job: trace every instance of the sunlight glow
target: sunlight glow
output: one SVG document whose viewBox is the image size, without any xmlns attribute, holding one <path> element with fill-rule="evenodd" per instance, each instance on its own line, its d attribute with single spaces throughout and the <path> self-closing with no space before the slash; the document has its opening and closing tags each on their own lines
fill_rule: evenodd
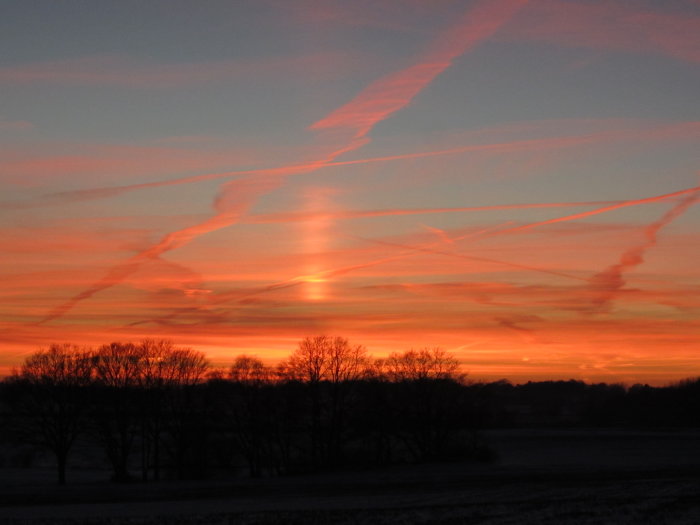
<svg viewBox="0 0 700 525">
<path fill-rule="evenodd" d="M 330 234 L 334 222 L 330 213 L 333 208 L 332 196 L 335 192 L 332 188 L 324 187 L 310 187 L 304 191 L 304 209 L 309 215 L 309 220 L 303 221 L 301 225 L 302 230 L 303 250 L 307 259 L 303 270 L 308 274 L 302 279 L 306 284 L 302 291 L 304 299 L 311 301 L 320 301 L 328 299 L 328 288 L 326 284 L 330 279 L 314 275 L 325 271 L 327 265 L 326 252 L 329 248 L 330 240 Z"/>
</svg>

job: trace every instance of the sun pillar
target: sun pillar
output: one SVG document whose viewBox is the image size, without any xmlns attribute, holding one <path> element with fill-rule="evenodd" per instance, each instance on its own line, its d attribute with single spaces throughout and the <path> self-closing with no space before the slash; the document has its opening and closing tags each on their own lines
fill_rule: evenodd
<svg viewBox="0 0 700 525">
<path fill-rule="evenodd" d="M 328 280 L 324 273 L 328 267 L 325 254 L 329 246 L 332 223 L 332 219 L 330 215 L 333 206 L 332 197 L 334 190 L 330 188 L 318 187 L 313 187 L 306 190 L 304 197 L 304 210 L 309 214 L 309 218 L 302 223 L 303 233 L 303 246 L 306 259 L 304 270 L 306 275 L 303 290 L 303 298 L 310 301 L 320 301 L 326 299 L 328 294 Z"/>
</svg>

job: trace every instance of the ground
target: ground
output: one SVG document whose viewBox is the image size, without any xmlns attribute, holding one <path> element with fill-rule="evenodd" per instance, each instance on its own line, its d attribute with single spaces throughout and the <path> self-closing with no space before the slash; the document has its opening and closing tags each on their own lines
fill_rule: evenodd
<svg viewBox="0 0 700 525">
<path fill-rule="evenodd" d="M 488 432 L 487 438 L 498 452 L 499 460 L 493 464 L 445 464 L 401 465 L 378 470 L 357 470 L 341 473 L 250 480 L 229 478 L 195 482 L 167 482 L 118 486 L 108 483 L 105 472 L 71 471 L 72 484 L 61 488 L 50 483 L 51 472 L 44 469 L 1 469 L 0 523 L 17 524 L 244 524 L 296 523 L 300 524 L 361 523 L 393 524 L 434 523 L 514 524 L 537 523 L 566 524 L 700 524 L 700 432 L 589 430 L 505 430 Z"/>
</svg>

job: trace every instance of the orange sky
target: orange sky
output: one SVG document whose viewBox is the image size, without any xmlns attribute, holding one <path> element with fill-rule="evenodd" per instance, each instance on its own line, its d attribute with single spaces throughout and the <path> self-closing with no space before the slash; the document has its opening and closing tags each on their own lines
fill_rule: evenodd
<svg viewBox="0 0 700 525">
<path fill-rule="evenodd" d="M 9 103 L 0 113 L 0 233 L 0 368 L 8 370 L 30 352 L 55 341 L 93 344 L 161 336 L 207 352 L 215 365 L 227 365 L 235 354 L 250 353 L 272 362 L 287 355 L 302 337 L 323 333 L 348 337 L 377 356 L 423 346 L 440 346 L 456 354 L 473 379 L 569 379 L 662 383 L 700 374 L 700 168 L 698 161 L 700 130 L 700 6 L 693 2 L 473 1 L 303 1 L 291 6 L 267 0 L 259 3 L 201 8 L 155 1 L 149 7 L 106 6 L 81 12 L 83 25 L 104 29 L 75 36 L 75 16 L 67 7 L 36 14 L 17 4 L 9 14 L 15 25 L 0 30 L 14 52 L 0 66 L 0 83 Z M 50 30 L 41 31 L 37 19 L 53 19 Z M 24 19 L 25 31 L 11 29 Z"/>
</svg>

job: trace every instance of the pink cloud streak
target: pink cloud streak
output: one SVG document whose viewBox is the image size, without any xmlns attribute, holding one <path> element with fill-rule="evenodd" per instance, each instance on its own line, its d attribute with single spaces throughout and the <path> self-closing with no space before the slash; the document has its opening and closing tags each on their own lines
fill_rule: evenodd
<svg viewBox="0 0 700 525">
<path fill-rule="evenodd" d="M 532 4 L 531 8 L 518 17 L 499 35 L 502 39 L 512 41 L 532 40 L 595 49 L 664 54 L 682 60 L 695 63 L 700 62 L 700 16 L 663 13 L 638 9 L 634 3 L 614 2 L 609 1 L 586 3 L 556 0 L 542 0 Z"/>
<path fill-rule="evenodd" d="M 555 223 L 576 220 L 627 207 L 662 201 L 677 197 L 685 196 L 690 194 L 693 195 L 700 191 L 700 186 L 694 187 L 656 196 L 625 201 L 615 204 L 610 205 L 593 210 L 537 222 L 511 228 L 497 232 L 495 235 L 514 233 L 531 229 Z"/>
<path fill-rule="evenodd" d="M 455 213 L 501 210 L 528 209 L 575 207 L 622 204 L 627 201 L 583 201 L 579 202 L 539 203 L 512 204 L 435 208 L 421 208 L 370 210 L 350 210 L 334 212 L 309 212 L 275 213 L 251 215 L 245 219 L 245 223 L 278 223 L 295 222 L 326 218 L 335 220 L 354 219 L 374 217 L 432 214 Z"/>
<path fill-rule="evenodd" d="M 207 299 L 207 308 L 233 300 L 240 301 L 277 290 L 298 286 L 311 280 L 328 279 L 348 274 L 359 270 L 378 266 L 424 253 L 444 256 L 452 258 L 498 265 L 534 272 L 543 273 L 594 284 L 596 278 L 589 278 L 546 268 L 483 257 L 466 255 L 452 251 L 446 251 L 436 248 L 441 242 L 422 245 L 407 245 L 401 243 L 355 237 L 361 240 L 381 245 L 403 249 L 401 253 L 369 261 L 338 267 L 317 272 L 311 275 L 297 275 L 251 291 L 219 293 Z M 662 195 L 620 202 L 590 211 L 549 220 L 537 222 L 514 228 L 490 228 L 449 238 L 453 242 L 473 238 L 497 236 L 506 233 L 512 233 L 555 223 L 569 221 L 626 207 L 640 205 L 667 200 L 675 197 L 691 195 L 674 208 L 685 210 L 691 204 L 681 205 L 687 201 L 695 203 L 700 186 Z M 178 316 L 182 312 L 178 312 L 156 319 L 142 322 L 162 322 Z M 594 203 L 553 203 L 554 206 L 592 204 Z M 678 215 L 672 214 L 672 219 Z M 194 311 L 200 310 L 195 306 Z"/>
<path fill-rule="evenodd" d="M 271 177 L 299 175 L 327 168 L 435 157 L 464 153 L 497 153 L 522 152 L 573 147 L 593 143 L 608 144 L 612 141 L 629 140 L 668 140 L 689 139 L 700 136 L 700 122 L 682 122 L 657 124 L 629 129 L 607 130 L 583 134 L 470 145 L 445 149 L 341 161 L 323 160 L 271 168 L 225 171 L 165 180 L 118 186 L 111 186 L 47 194 L 32 201 L 16 203 L 2 203 L 6 207 L 13 209 L 23 209 L 47 205 L 114 197 L 134 191 L 223 179 L 231 179 L 248 176 Z M 168 158 L 158 154 L 168 148 L 153 148 L 152 152 L 136 150 L 130 153 L 124 150 L 128 157 L 144 157 L 147 162 L 151 154 L 157 162 L 149 165 L 155 173 L 174 170 L 187 164 L 188 159 L 175 149 L 172 157 Z M 71 163 L 82 173 L 90 169 L 109 169 L 125 162 L 107 155 L 106 159 L 75 157 L 71 158 L 65 173 L 70 173 Z M 19 168 L 27 175 L 31 172 L 33 179 L 46 173 L 48 169 L 54 170 L 62 165 L 64 159 L 57 157 L 57 166 L 53 166 L 48 158 L 38 166 L 19 164 Z M 220 157 L 214 152 L 206 155 L 202 154 L 193 155 L 191 162 L 208 162 L 208 158 L 215 160 Z"/>
<path fill-rule="evenodd" d="M 282 74 L 292 77 L 302 71 L 312 71 L 316 74 L 338 75 L 352 68 L 352 64 L 358 62 L 356 57 L 349 53 L 321 52 L 310 55 L 293 57 L 274 57 L 250 61 L 234 60 L 203 63 L 183 63 L 165 64 L 140 62 L 126 56 L 96 56 L 14 66 L 0 67 L 0 84 L 13 85 L 36 84 L 82 86 L 107 86 L 137 89 L 160 89 L 236 79 L 246 77 L 276 74 Z"/>
<path fill-rule="evenodd" d="M 678 202 L 660 218 L 645 227 L 643 231 L 645 238 L 644 242 L 626 249 L 621 255 L 619 261 L 593 277 L 592 284 L 592 289 L 596 295 L 593 301 L 593 312 L 604 312 L 608 310 L 612 302 L 625 284 L 624 274 L 640 265 L 644 262 L 645 252 L 657 245 L 659 232 L 684 213 L 695 204 L 700 201 L 700 197 L 697 193 L 693 193 Z"/>
<path fill-rule="evenodd" d="M 520 0 L 500 0 L 480 3 L 447 33 L 428 54 L 426 60 L 370 85 L 353 100 L 315 125 L 313 129 L 324 129 L 337 127 L 354 129 L 353 136 L 344 145 L 321 157 L 317 167 L 309 167 L 310 172 L 347 152 L 356 149 L 366 143 L 365 136 L 374 125 L 407 105 L 415 95 L 450 65 L 454 58 L 490 35 L 527 2 Z M 63 316 L 77 304 L 103 290 L 123 281 L 143 263 L 190 242 L 201 235 L 235 224 L 257 198 L 281 186 L 286 178 L 281 174 L 261 180 L 249 177 L 222 185 L 214 203 L 217 214 L 202 223 L 167 234 L 157 243 L 123 263 L 112 268 L 101 280 L 51 311 L 39 323 L 45 323 Z M 356 114 L 367 112 L 370 107 L 374 109 L 372 118 L 363 117 L 359 128 Z"/>
<path fill-rule="evenodd" d="M 439 75 L 452 65 L 454 60 L 479 43 L 493 35 L 501 26 L 527 4 L 527 0 L 493 0 L 479 3 L 465 14 L 451 29 L 443 34 L 424 55 L 417 64 L 382 78 L 364 90 L 352 100 L 312 125 L 310 129 L 321 130 L 352 130 L 353 140 L 359 140 L 366 136 L 375 125 L 403 108 L 419 93 Z"/>
</svg>

